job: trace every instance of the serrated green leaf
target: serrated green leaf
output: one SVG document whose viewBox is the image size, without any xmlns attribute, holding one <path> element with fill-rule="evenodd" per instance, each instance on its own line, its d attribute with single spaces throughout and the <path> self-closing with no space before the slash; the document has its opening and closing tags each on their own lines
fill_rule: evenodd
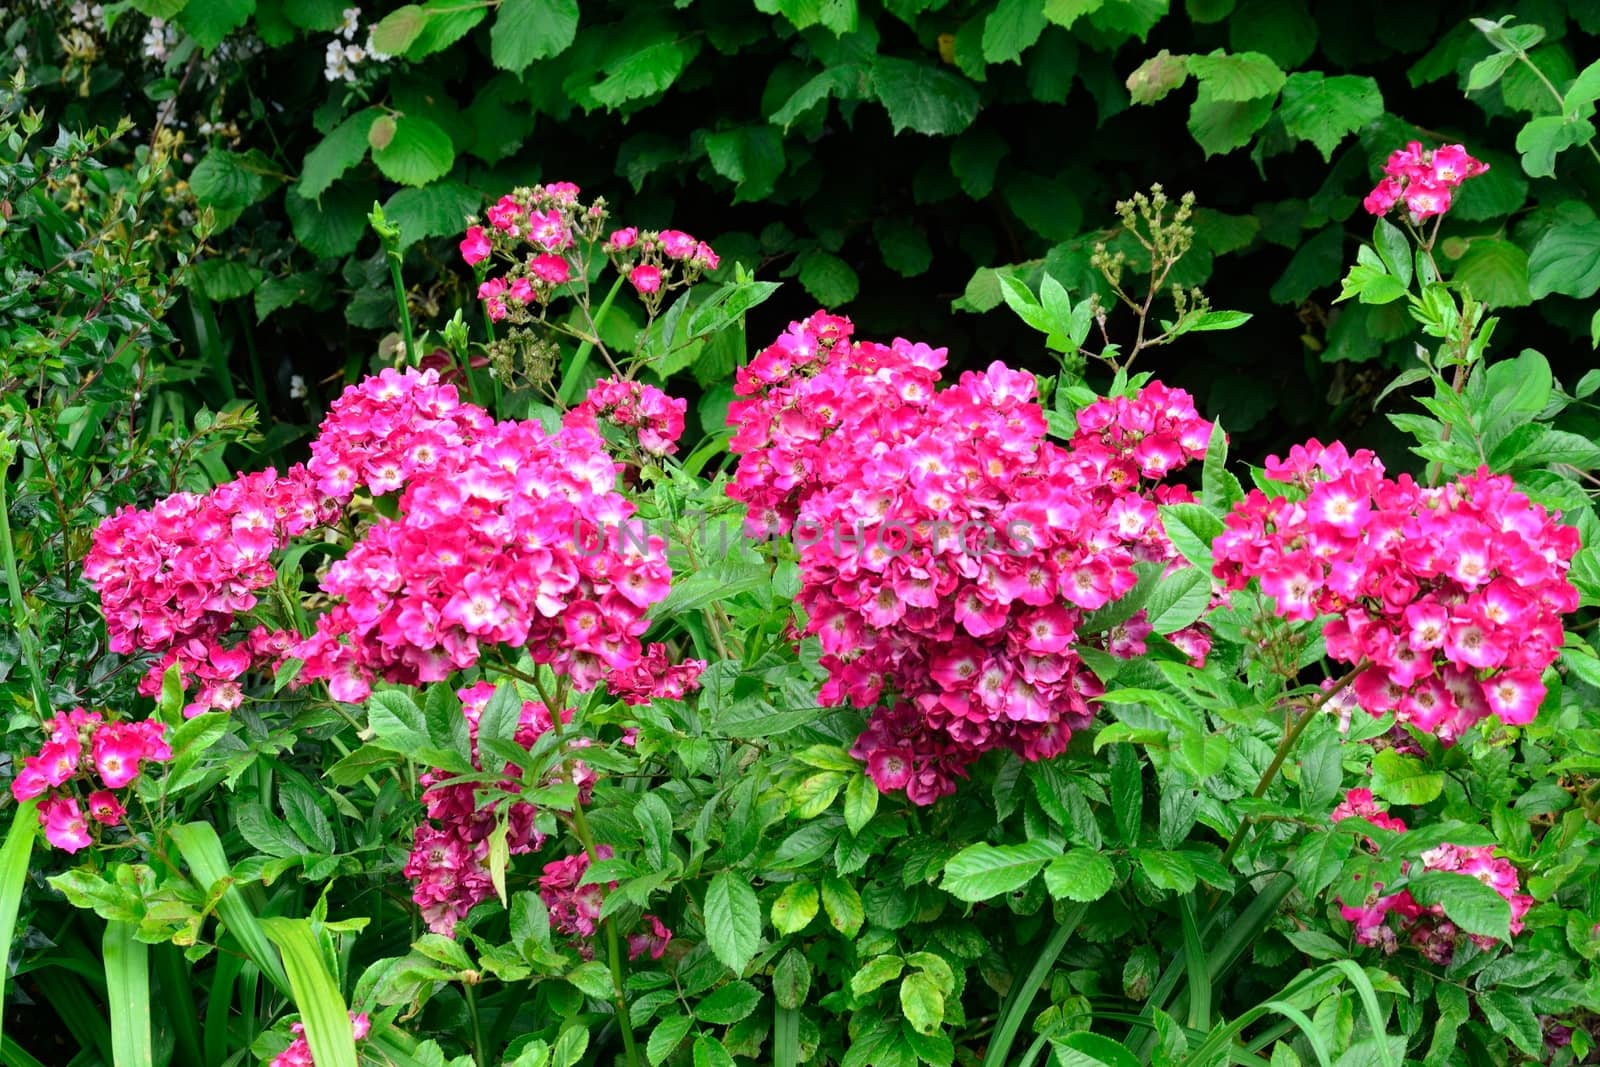
<svg viewBox="0 0 1600 1067">
<path fill-rule="evenodd" d="M 748 881 L 731 871 L 722 871 L 713 877 L 706 892 L 704 909 L 707 942 L 716 957 L 737 974 L 741 974 L 755 954 L 760 942 L 761 916 L 754 890 Z"/>
<path fill-rule="evenodd" d="M 180 25 L 201 45 L 205 52 L 210 53 L 231 33 L 245 25 L 256 8 L 256 0 L 203 0 L 203 2 L 191 2 L 184 5 L 177 19 Z"/>
<path fill-rule="evenodd" d="M 826 308 L 837 308 L 854 300 L 859 290 L 859 280 L 854 270 L 839 257 L 819 249 L 814 249 L 804 255 L 799 264 L 799 280 L 807 292 Z"/>
<path fill-rule="evenodd" d="M 1585 299 L 1600 289 L 1600 223 L 1591 216 L 1587 222 L 1559 221 L 1540 238 L 1529 255 L 1529 290 L 1533 299 L 1541 299 L 1554 293 Z"/>
<path fill-rule="evenodd" d="M 946 862 L 941 887 L 960 900 L 971 902 L 985 900 L 1017 889 L 1031 881 L 1052 859 L 1063 852 L 1060 845 L 1048 840 L 1036 840 L 1017 844 L 995 846 L 982 843 L 970 845 Z"/>
<path fill-rule="evenodd" d="M 490 31 L 491 61 L 499 69 L 520 73 L 536 61 L 559 55 L 573 43 L 579 22 L 579 6 L 576 0 L 503 0 Z"/>
<path fill-rule="evenodd" d="M 1047 24 L 1043 9 L 1044 0 L 1000 0 L 985 20 L 982 38 L 982 51 L 985 61 L 992 64 L 1020 62 L 1022 53 L 1037 42 Z"/>
<path fill-rule="evenodd" d="M 1110 861 L 1100 852 L 1087 848 L 1075 847 L 1052 860 L 1044 870 L 1045 887 L 1052 897 L 1069 899 L 1081 903 L 1092 903 L 1108 893 L 1115 879 L 1115 871 Z"/>
<path fill-rule="evenodd" d="M 877 96 L 887 110 L 895 133 L 909 130 L 928 135 L 953 135 L 969 127 L 976 115 L 979 101 L 977 89 L 965 79 L 928 63 L 879 55 L 872 58 L 871 79 Z"/>
<path fill-rule="evenodd" d="M 1303 71 L 1291 75 L 1284 84 L 1278 113 L 1291 136 L 1314 143 L 1325 160 L 1331 160 L 1332 152 L 1344 138 L 1383 116 L 1383 98 L 1376 81 L 1368 77 L 1349 75 L 1330 77 L 1316 71 Z"/>
<path fill-rule="evenodd" d="M 383 148 L 374 148 L 372 152 L 373 161 L 385 176 L 402 185 L 421 186 L 447 174 L 454 163 L 455 151 L 449 136 L 437 123 L 421 116 L 408 114 L 395 117 L 394 135 Z"/>
<path fill-rule="evenodd" d="M 1228 54 L 1220 48 L 1206 55 L 1191 55 L 1187 57 L 1187 69 L 1195 76 L 1210 99 L 1219 102 L 1244 102 L 1276 94 L 1285 85 L 1285 75 L 1270 58 L 1259 53 Z"/>
</svg>

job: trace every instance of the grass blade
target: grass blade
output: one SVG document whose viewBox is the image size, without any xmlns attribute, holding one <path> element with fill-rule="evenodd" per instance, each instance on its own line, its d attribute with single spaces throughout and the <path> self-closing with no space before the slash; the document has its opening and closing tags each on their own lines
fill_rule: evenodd
<svg viewBox="0 0 1600 1067">
<path fill-rule="evenodd" d="M 984 1067 L 1005 1067 L 1010 1049 L 1038 991 L 1087 911 L 1088 904 L 1077 904 L 1068 909 L 1023 982 L 1013 987 L 1002 1008 L 1001 1015 L 983 1062 Z"/>
<path fill-rule="evenodd" d="M 342 994 L 324 959 L 321 948 L 308 920 L 273 917 L 262 921 L 266 934 L 280 948 L 292 991 L 292 997 L 300 1013 L 308 1045 L 318 1067 L 358 1067 L 352 1026 Z"/>
<path fill-rule="evenodd" d="M 774 1028 L 774 1067 L 797 1067 L 800 1062 L 798 1030 L 799 1014 L 798 1009 L 777 1007 L 775 1011 Z"/>
<path fill-rule="evenodd" d="M 107 924 L 102 944 L 111 1028 L 114 1067 L 153 1067 L 149 986 L 149 946 L 135 938 L 135 927 L 128 922 L 112 921 Z"/>
<path fill-rule="evenodd" d="M 0 1036 L 0 1061 L 11 1067 L 46 1067 L 43 1063 L 24 1050 L 12 1038 Z"/>
<path fill-rule="evenodd" d="M 211 1064 L 221 1063 L 226 1057 L 229 1041 L 229 1028 L 236 980 L 244 967 L 253 966 L 240 956 L 219 952 L 211 979 L 205 1012 L 203 1044 L 204 1056 L 200 1062 Z"/>
<path fill-rule="evenodd" d="M 1192 1029 L 1204 1031 L 1209 1030 L 1212 999 L 1211 970 L 1202 945 L 1194 908 L 1193 894 L 1179 898 L 1179 906 L 1185 955 L 1185 963 L 1189 981 L 1188 1026 Z"/>
<path fill-rule="evenodd" d="M 1336 960 L 1330 965 L 1340 970 L 1356 988 L 1366 1010 L 1373 1035 L 1378 1044 L 1380 1061 L 1384 1067 L 1395 1067 L 1385 1022 L 1386 1014 L 1381 1012 L 1374 987 L 1363 969 L 1350 960 Z"/>
<path fill-rule="evenodd" d="M 199 1015 L 192 991 L 189 969 L 181 949 L 169 942 L 154 947 L 153 963 L 159 988 L 162 1014 L 173 1030 L 175 1042 L 175 1060 L 179 1063 L 209 1063 L 218 1061 L 204 1059 L 202 1054 Z"/>
<path fill-rule="evenodd" d="M 27 872 L 34 842 L 38 833 L 37 799 L 18 805 L 0 852 L 0 1003 L 4 998 L 4 983 L 10 972 L 10 952 L 18 913 L 25 889 Z"/>
<path fill-rule="evenodd" d="M 281 992 L 291 996 L 290 983 L 277 953 L 249 902 L 238 888 L 230 886 L 218 900 L 217 913 L 249 957 Z M 230 876 L 230 869 L 219 837 L 211 824 L 196 822 L 172 828 L 170 832 L 185 863 L 203 891 L 208 892 L 217 884 Z"/>
</svg>

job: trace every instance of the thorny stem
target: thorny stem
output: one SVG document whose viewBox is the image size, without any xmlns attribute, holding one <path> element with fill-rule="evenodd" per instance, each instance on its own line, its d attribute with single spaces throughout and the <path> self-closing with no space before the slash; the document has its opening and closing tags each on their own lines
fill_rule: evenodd
<svg viewBox="0 0 1600 1067">
<path fill-rule="evenodd" d="M 1372 664 L 1364 658 L 1332 686 L 1304 705 L 1301 714 L 1295 718 L 1286 718 L 1286 728 L 1272 759 L 1264 770 L 1252 795 L 1255 800 L 1263 797 L 1305 730 L 1328 702 L 1346 688 Z M 1241 845 L 1247 830 L 1254 820 L 1247 816 L 1239 824 L 1220 858 L 1225 867 Z"/>
</svg>

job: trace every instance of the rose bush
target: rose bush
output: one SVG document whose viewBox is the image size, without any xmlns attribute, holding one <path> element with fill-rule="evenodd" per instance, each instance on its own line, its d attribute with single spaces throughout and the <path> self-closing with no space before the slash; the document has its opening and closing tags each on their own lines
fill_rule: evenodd
<svg viewBox="0 0 1600 1067">
<path fill-rule="evenodd" d="M 0 931 L 26 912 L 13 989 L 84 1020 L 82 1062 L 466 1065 L 808 1063 L 854 1065 L 1585 1062 L 1600 1013 L 1596 756 L 1596 520 L 1580 480 L 1600 449 L 1565 425 L 1600 373 L 1560 390 L 1542 355 L 1495 358 L 1492 315 L 1434 260 L 1456 191 L 1485 173 L 1459 145 L 1398 150 L 1368 203 L 1378 222 L 1344 284 L 1358 305 L 1400 304 L 1432 341 L 1393 388 L 1426 385 L 1425 415 L 1395 414 L 1422 463 L 1392 475 L 1371 451 L 1311 441 L 1232 474 L 1227 430 L 1185 392 L 1130 369 L 1144 351 L 1246 320 L 1167 280 L 1193 246 L 1193 201 L 1154 190 L 1119 205 L 1127 247 L 1093 253 L 1115 304 L 1044 278 L 1000 282 L 1004 300 L 1061 360 L 1049 377 L 994 362 L 945 382 L 946 351 L 924 342 L 859 338 L 850 320 L 819 310 L 734 369 L 733 396 L 690 407 L 668 378 L 721 343 L 774 288 L 742 271 L 711 283 L 719 252 L 683 231 L 612 224 L 609 207 L 566 181 L 514 189 L 465 226 L 458 251 L 477 281 L 478 306 L 414 338 L 405 301 L 394 361 L 344 387 L 297 463 L 235 476 L 175 452 L 168 489 L 100 503 L 103 520 L 64 543 L 104 617 L 104 646 L 128 684 L 65 680 L 32 651 L 11 720 L 10 826 L 0 853 Z M 39 639 L 7 533 L 8 604 L 30 651 Z M 608 342 L 611 312 L 630 289 L 644 311 L 625 348 Z M 9 1020 L 0 1041 L 18 1063 L 47 1054 Z"/>
</svg>

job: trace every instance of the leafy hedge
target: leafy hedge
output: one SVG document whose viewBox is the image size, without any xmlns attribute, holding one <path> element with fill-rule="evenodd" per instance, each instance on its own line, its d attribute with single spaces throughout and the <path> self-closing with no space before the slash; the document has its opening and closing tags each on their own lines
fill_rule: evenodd
<svg viewBox="0 0 1600 1067">
<path fill-rule="evenodd" d="M 1592 118 L 1600 74 L 1581 63 L 1596 52 L 1600 9 L 1582 0 L 1520 3 L 1508 28 L 1476 27 L 1458 3 L 1417 3 L 1396 19 L 1389 4 L 1275 0 L 1001 0 L 994 2 L 803 0 L 637 5 L 518 0 L 473 5 L 447 0 L 363 12 L 341 35 L 346 0 L 138 0 L 86 29 L 94 56 L 30 56 L 29 80 L 60 87 L 57 109 L 66 120 L 113 120 L 135 90 L 172 114 L 192 152 L 188 192 L 218 219 L 217 256 L 194 274 L 205 303 L 250 302 L 253 315 L 221 315 L 217 328 L 235 344 L 235 375 L 249 375 L 244 342 L 285 362 L 263 375 L 280 419 L 307 424 L 315 413 L 288 397 L 291 373 L 317 378 L 372 345 L 351 332 L 392 326 L 386 267 L 364 222 L 375 198 L 400 225 L 416 302 L 428 308 L 461 282 L 438 246 L 491 191 L 553 175 L 637 205 L 648 221 L 671 217 L 712 238 L 726 257 L 796 281 L 754 325 L 764 332 L 816 302 L 845 310 L 871 330 L 948 336 L 958 357 L 1012 348 L 1016 329 L 961 314 L 999 303 L 996 268 L 1035 282 L 1040 265 L 1079 294 L 1103 284 L 1089 264 L 1095 242 L 1115 235 L 1112 201 L 1155 180 L 1199 193 L 1197 245 L 1177 282 L 1223 286 L 1257 321 L 1188 366 L 1160 366 L 1251 439 L 1281 440 L 1290 428 L 1359 431 L 1382 368 L 1410 362 L 1415 327 L 1396 304 L 1331 308 L 1340 265 L 1362 227 L 1350 225 L 1382 154 L 1413 136 L 1469 142 L 1493 167 L 1452 212 L 1442 251 L 1474 293 L 1503 310 L 1545 295 L 1587 297 L 1600 285 L 1600 223 L 1586 203 L 1597 190 Z M 1581 355 L 1591 327 L 1576 305 L 1550 300 L 1541 315 L 1508 314 L 1503 339 Z M 15 14 L 7 40 L 47 48 L 66 12 Z M 324 48 L 368 43 L 390 60 L 363 59 L 330 82 Z M 1283 395 L 1327 397 L 1333 413 L 1312 423 L 1311 404 L 1277 411 Z"/>
</svg>

